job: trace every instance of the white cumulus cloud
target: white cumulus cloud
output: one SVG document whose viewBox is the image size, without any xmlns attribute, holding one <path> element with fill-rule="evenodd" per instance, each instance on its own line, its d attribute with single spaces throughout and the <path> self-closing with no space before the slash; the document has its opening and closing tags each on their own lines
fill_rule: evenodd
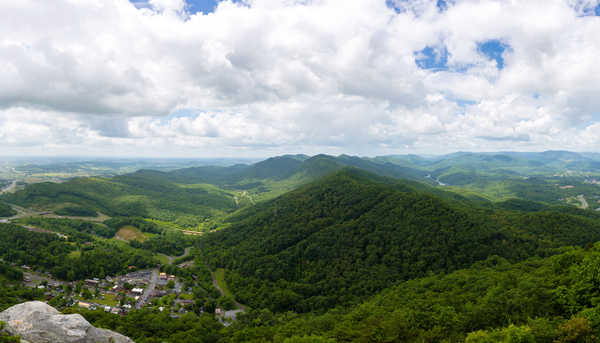
<svg viewBox="0 0 600 343">
<path fill-rule="evenodd" d="M 155 0 L 130 2 L 125 0 L 0 1 L 0 144 L 6 154 L 47 153 L 206 156 L 315 152 L 373 154 L 412 152 L 439 153 L 461 150 L 539 150 L 546 149 L 599 150 L 600 140 L 596 134 L 600 120 L 600 69 L 596 60 L 600 53 L 600 17 L 594 16 L 597 0 L 448 0 L 444 9 L 433 0 L 348 0 L 271 0 L 221 1 L 213 13 L 188 13 L 185 0 Z M 503 51 L 485 52 L 481 47 L 484 42 L 497 42 Z M 435 67 L 422 69 L 416 61 L 430 58 Z M 499 69 L 498 56 L 504 63 Z"/>
</svg>

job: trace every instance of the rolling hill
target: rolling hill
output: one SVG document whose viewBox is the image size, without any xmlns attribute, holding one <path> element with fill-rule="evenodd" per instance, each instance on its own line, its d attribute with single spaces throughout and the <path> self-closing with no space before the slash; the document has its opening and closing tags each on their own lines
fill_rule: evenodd
<svg viewBox="0 0 600 343">
<path fill-rule="evenodd" d="M 232 217 L 228 228 L 206 236 L 201 242 L 205 255 L 212 267 L 229 269 L 228 282 L 239 301 L 258 308 L 267 307 L 275 311 L 293 310 L 298 312 L 317 311 L 340 304 L 352 303 L 401 281 L 435 273 L 445 273 L 469 266 L 492 255 L 501 256 L 511 261 L 518 261 L 532 256 L 551 254 L 554 248 L 566 245 L 583 245 L 600 239 L 600 221 L 582 216 L 549 211 L 531 213 L 477 208 L 465 202 L 446 200 L 426 192 L 414 190 L 411 184 L 377 176 L 358 169 L 345 169 L 332 175 L 302 187 L 276 199 L 244 210 Z"/>
</svg>

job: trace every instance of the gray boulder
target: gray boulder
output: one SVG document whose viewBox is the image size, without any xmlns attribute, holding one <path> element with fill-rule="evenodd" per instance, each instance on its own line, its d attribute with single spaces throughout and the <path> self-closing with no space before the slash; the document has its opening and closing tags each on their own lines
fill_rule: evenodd
<svg viewBox="0 0 600 343">
<path fill-rule="evenodd" d="M 111 342 L 118 343 L 132 343 L 133 341 L 127 337 L 109 330 L 95 328 L 79 314 L 75 314 L 65 315 L 45 303 L 38 301 L 32 301 L 16 305 L 0 313 L 0 320 L 6 323 L 6 331 L 12 335 L 17 335 L 21 337 L 21 341 L 27 343 L 107 343 Z"/>
</svg>

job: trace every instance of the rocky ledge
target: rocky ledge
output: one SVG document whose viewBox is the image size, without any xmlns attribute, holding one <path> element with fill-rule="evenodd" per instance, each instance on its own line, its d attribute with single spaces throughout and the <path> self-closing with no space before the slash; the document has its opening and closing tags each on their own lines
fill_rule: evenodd
<svg viewBox="0 0 600 343">
<path fill-rule="evenodd" d="M 109 330 L 95 328 L 79 314 L 75 314 L 65 315 L 45 303 L 37 301 L 32 301 L 13 306 L 0 313 L 0 320 L 6 323 L 6 331 L 11 335 L 17 335 L 21 337 L 21 342 L 26 343 L 131 343 L 134 342 L 127 337 Z"/>
</svg>

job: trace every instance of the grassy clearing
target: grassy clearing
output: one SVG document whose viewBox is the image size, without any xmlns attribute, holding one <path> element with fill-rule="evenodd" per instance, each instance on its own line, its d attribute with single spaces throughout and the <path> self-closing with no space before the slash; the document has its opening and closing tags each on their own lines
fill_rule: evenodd
<svg viewBox="0 0 600 343">
<path fill-rule="evenodd" d="M 221 268 L 219 268 L 214 272 L 214 276 L 217 283 L 220 288 L 222 289 L 226 296 L 233 298 L 232 294 L 228 288 L 225 279 L 225 269 Z"/>
<path fill-rule="evenodd" d="M 116 237 L 117 237 L 123 240 L 129 241 L 136 240 L 140 242 L 142 242 L 148 237 L 138 229 L 132 226 L 128 225 L 119 229 L 117 233 L 116 232 Z"/>
<path fill-rule="evenodd" d="M 79 258 L 81 255 L 81 251 L 79 250 L 75 250 L 71 252 L 68 255 L 68 257 L 73 258 Z"/>
<path fill-rule="evenodd" d="M 117 306 L 119 302 L 117 300 L 115 295 L 111 294 L 105 294 L 103 297 L 95 298 L 93 301 L 99 304 L 115 307 L 113 306 Z"/>
<path fill-rule="evenodd" d="M 164 229 L 178 231 L 184 230 L 184 228 L 176 223 L 165 221 L 154 219 L 144 219 L 147 221 L 154 223 L 160 227 L 158 228 Z"/>
<path fill-rule="evenodd" d="M 183 293 L 179 295 L 179 298 L 185 300 L 193 300 L 194 298 L 193 294 L 189 293 Z"/>
<path fill-rule="evenodd" d="M 160 261 L 161 264 L 163 265 L 167 265 L 169 264 L 169 260 L 167 256 L 162 254 L 155 254 L 153 257 Z"/>
</svg>

